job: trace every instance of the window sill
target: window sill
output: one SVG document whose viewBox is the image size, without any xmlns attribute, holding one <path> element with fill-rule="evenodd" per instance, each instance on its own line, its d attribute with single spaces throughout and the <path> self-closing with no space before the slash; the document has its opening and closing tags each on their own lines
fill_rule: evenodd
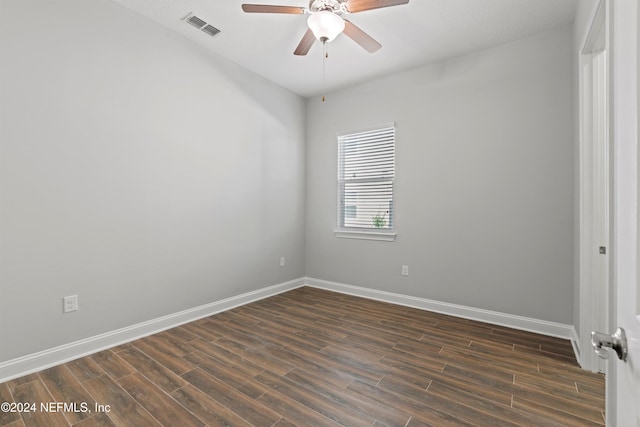
<svg viewBox="0 0 640 427">
<path fill-rule="evenodd" d="M 353 230 L 335 230 L 334 233 L 337 238 L 361 239 L 365 240 L 388 241 L 394 241 L 396 236 L 396 232 L 377 232 L 373 231 Z"/>
</svg>

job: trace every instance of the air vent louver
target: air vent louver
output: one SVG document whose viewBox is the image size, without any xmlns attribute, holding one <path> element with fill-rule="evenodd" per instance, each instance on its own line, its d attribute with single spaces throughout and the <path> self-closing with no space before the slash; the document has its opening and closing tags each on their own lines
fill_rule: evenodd
<svg viewBox="0 0 640 427">
<path fill-rule="evenodd" d="M 200 29 L 206 25 L 208 24 L 203 20 L 194 15 L 190 16 L 187 20 L 188 23 L 199 29 Z"/>
<path fill-rule="evenodd" d="M 220 30 L 212 26 L 207 24 L 207 25 L 200 29 L 204 32 L 212 36 L 214 36 L 219 33 L 220 33 Z"/>
<path fill-rule="evenodd" d="M 214 36 L 221 32 L 219 29 L 209 24 L 204 20 L 190 13 L 184 20 L 189 24 L 209 35 Z"/>
</svg>

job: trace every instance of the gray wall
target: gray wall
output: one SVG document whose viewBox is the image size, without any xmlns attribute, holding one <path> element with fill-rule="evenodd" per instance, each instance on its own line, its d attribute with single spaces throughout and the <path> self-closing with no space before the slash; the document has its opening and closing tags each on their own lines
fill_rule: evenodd
<svg viewBox="0 0 640 427">
<path fill-rule="evenodd" d="M 314 98 L 307 101 L 307 175 L 306 276 L 567 324 L 573 321 L 573 115 L 572 28 L 562 28 L 528 39 L 374 81 L 328 95 L 324 105 Z M 395 120 L 397 127 L 396 228 L 398 237 L 394 243 L 336 238 L 336 132 L 354 130 Z M 401 264 L 409 265 L 409 277 L 401 277 Z"/>
<path fill-rule="evenodd" d="M 0 323 L 3 327 L 0 362 L 245 292 L 304 276 L 304 248 L 305 100 L 230 63 L 207 54 L 188 41 L 108 0 L 1 0 L 0 13 Z M 80 311 L 62 315 L 62 296 L 78 294 Z M 287 267 L 279 267 L 280 256 L 286 256 Z"/>
</svg>

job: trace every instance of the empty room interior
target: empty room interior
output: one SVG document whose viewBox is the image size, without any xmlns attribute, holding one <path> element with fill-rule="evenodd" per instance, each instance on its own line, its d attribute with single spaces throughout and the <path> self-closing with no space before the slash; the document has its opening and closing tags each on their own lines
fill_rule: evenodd
<svg viewBox="0 0 640 427">
<path fill-rule="evenodd" d="M 597 285 L 584 282 L 583 230 L 595 204 L 584 207 L 584 177 L 581 173 L 581 54 L 602 0 L 257 0 L 255 4 L 215 0 L 0 0 L 0 404 L 0 426 L 361 425 L 365 426 L 474 425 L 604 425 L 615 402 L 605 395 L 606 369 L 590 346 L 589 331 L 611 329 L 589 299 Z M 337 36 L 317 34 L 338 22 Z"/>
</svg>

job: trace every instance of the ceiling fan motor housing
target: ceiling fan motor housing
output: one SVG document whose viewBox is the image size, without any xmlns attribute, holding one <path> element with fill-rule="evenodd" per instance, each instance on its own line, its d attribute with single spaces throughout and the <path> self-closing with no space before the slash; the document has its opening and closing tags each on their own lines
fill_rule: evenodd
<svg viewBox="0 0 640 427">
<path fill-rule="evenodd" d="M 343 13 L 347 12 L 346 5 L 346 1 L 336 0 L 310 0 L 309 11 L 312 13 L 323 11 L 328 11 L 340 15 Z"/>
</svg>

